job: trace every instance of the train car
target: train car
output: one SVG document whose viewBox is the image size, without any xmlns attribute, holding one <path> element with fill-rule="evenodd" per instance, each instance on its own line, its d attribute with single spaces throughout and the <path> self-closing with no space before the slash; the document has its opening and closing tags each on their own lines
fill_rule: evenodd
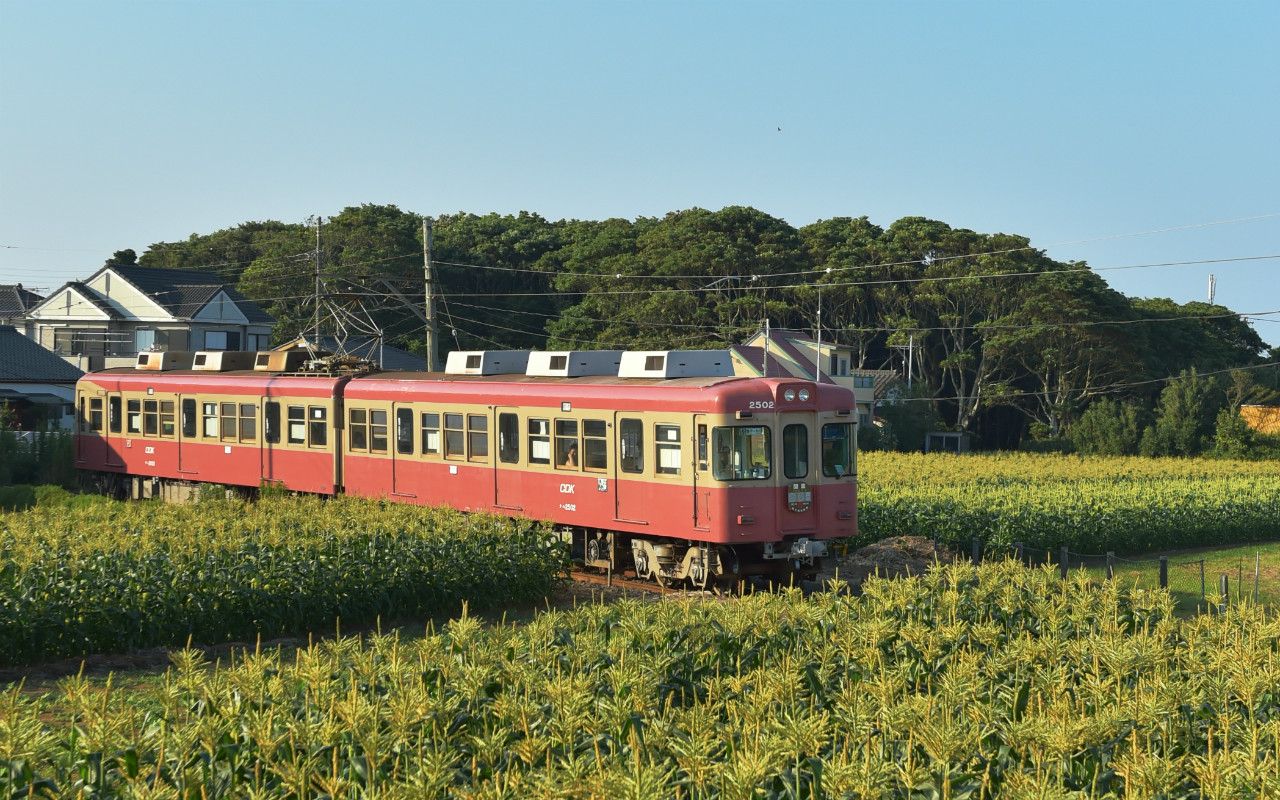
<svg viewBox="0 0 1280 800">
<path fill-rule="evenodd" d="M 75 438 L 76 465 L 97 487 L 111 494 L 140 498 L 156 496 L 182 500 L 196 487 L 208 483 L 251 489 L 270 483 L 295 491 L 331 495 L 341 491 L 339 441 L 333 426 L 340 412 L 341 388 L 348 378 L 325 376 L 286 376 L 249 370 L 216 372 L 182 369 L 166 371 L 120 368 L 85 374 L 78 383 L 76 399 L 79 421 Z"/>
<path fill-rule="evenodd" d="M 706 585 L 709 580 L 759 573 L 809 572 L 827 552 L 826 540 L 856 535 L 856 435 L 851 392 L 841 387 L 795 380 L 727 377 L 632 379 L 604 376 L 565 378 L 518 375 L 458 375 L 387 373 L 352 379 L 344 388 L 343 484 L 348 494 L 546 519 L 576 532 L 587 564 L 632 569 L 642 578 Z"/>
</svg>

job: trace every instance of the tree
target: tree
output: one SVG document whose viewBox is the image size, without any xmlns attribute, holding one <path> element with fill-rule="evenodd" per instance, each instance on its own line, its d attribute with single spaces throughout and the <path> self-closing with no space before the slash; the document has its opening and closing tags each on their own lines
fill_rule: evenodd
<svg viewBox="0 0 1280 800">
<path fill-rule="evenodd" d="M 1071 427 L 1068 436 L 1074 449 L 1081 453 L 1100 455 L 1133 455 L 1138 453 L 1143 431 L 1143 410 L 1137 403 L 1122 403 L 1110 398 L 1102 398 L 1092 403 Z"/>
<path fill-rule="evenodd" d="M 137 255 L 133 249 L 122 249 L 114 252 L 112 256 L 104 263 L 104 267 L 132 266 L 137 265 L 138 261 Z"/>
<path fill-rule="evenodd" d="M 1140 447 L 1141 454 L 1152 456 L 1191 456 L 1203 452 L 1211 442 L 1216 416 L 1226 403 L 1226 397 L 1215 378 L 1200 376 L 1194 368 L 1183 372 L 1168 384 L 1161 393 L 1154 424 L 1144 431 Z"/>
<path fill-rule="evenodd" d="M 1228 457 L 1243 458 L 1252 455 L 1257 443 L 1257 434 L 1244 420 L 1237 409 L 1226 406 L 1219 410 L 1216 418 L 1213 445 L 1214 454 Z"/>
<path fill-rule="evenodd" d="M 923 450 L 926 435 L 943 427 L 943 421 L 933 406 L 931 399 L 932 394 L 928 387 L 917 383 L 910 392 L 903 391 L 898 396 L 883 402 L 877 408 L 877 416 L 883 420 L 889 433 L 881 439 L 898 450 L 910 452 Z"/>
</svg>

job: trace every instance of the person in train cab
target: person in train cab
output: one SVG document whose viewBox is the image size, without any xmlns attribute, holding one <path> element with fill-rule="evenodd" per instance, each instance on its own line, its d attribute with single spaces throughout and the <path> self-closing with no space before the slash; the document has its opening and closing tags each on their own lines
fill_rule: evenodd
<svg viewBox="0 0 1280 800">
<path fill-rule="evenodd" d="M 567 450 L 566 450 L 562 466 L 571 467 L 578 467 L 577 454 L 577 444 L 570 444 Z"/>
</svg>

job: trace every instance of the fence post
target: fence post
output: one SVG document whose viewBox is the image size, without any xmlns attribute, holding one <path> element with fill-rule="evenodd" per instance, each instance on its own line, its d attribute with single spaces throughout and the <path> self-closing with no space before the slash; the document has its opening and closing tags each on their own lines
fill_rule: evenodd
<svg viewBox="0 0 1280 800">
<path fill-rule="evenodd" d="M 1106 551 L 1106 576 L 1107 580 L 1114 580 L 1114 560 L 1115 556 L 1113 551 Z"/>
<path fill-rule="evenodd" d="M 1015 554 L 1015 558 L 1021 563 L 1025 565 L 1025 556 L 1023 543 L 1019 541 L 1013 543 Z"/>
<path fill-rule="evenodd" d="M 1256 552 L 1255 557 L 1255 571 L 1254 576 L 1253 599 L 1254 604 L 1257 605 L 1259 597 L 1260 559 L 1260 552 Z"/>
<path fill-rule="evenodd" d="M 971 553 L 972 563 L 976 565 L 980 564 L 982 556 L 982 543 L 977 537 L 973 537 L 971 541 Z"/>
<path fill-rule="evenodd" d="M 1225 613 L 1227 608 L 1229 595 L 1229 576 L 1226 572 L 1220 574 L 1219 590 L 1221 595 L 1219 611 Z"/>
<path fill-rule="evenodd" d="M 1068 576 L 1069 565 L 1068 564 L 1069 552 L 1067 546 L 1060 547 L 1059 558 L 1059 565 L 1060 577 L 1065 580 Z"/>
<path fill-rule="evenodd" d="M 1200 558 L 1199 563 L 1201 596 L 1202 601 L 1206 600 L 1206 588 L 1205 565 L 1205 560 Z"/>
<path fill-rule="evenodd" d="M 1163 589 L 1168 589 L 1168 558 L 1162 555 L 1159 559 L 1159 587 Z"/>
</svg>

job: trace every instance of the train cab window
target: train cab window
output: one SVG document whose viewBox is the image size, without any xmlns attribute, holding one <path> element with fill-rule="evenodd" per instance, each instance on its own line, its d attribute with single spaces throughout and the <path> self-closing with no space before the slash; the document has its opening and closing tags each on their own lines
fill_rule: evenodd
<svg viewBox="0 0 1280 800">
<path fill-rule="evenodd" d="M 488 460 L 488 417 L 484 415 L 468 415 L 468 460 Z"/>
<path fill-rule="evenodd" d="M 288 406 L 287 414 L 286 443 L 293 445 L 305 445 L 307 440 L 306 409 L 301 406 Z"/>
<path fill-rule="evenodd" d="M 465 459 L 465 439 L 464 418 L 463 414 L 448 413 L 444 415 L 445 439 L 445 459 Z"/>
<path fill-rule="evenodd" d="M 134 399 L 127 401 L 127 414 L 126 423 L 127 432 L 132 433 L 141 433 L 142 429 L 142 404 L 140 400 Z"/>
<path fill-rule="evenodd" d="M 281 411 L 279 401 L 266 401 L 264 405 L 263 422 L 264 438 L 267 443 L 276 444 L 280 442 L 280 433 Z"/>
<path fill-rule="evenodd" d="M 118 396 L 113 396 L 108 399 L 108 427 L 110 432 L 115 433 L 120 433 L 122 428 L 122 399 Z"/>
<path fill-rule="evenodd" d="M 175 422 L 175 407 L 176 405 L 174 401 L 161 401 L 160 406 L 160 436 L 167 438 L 171 438 L 175 436 L 176 429 Z"/>
<path fill-rule="evenodd" d="M 765 480 L 771 476 L 771 458 L 770 429 L 766 426 L 733 426 L 713 428 L 714 461 L 713 474 L 717 480 L 731 481 L 748 480 Z"/>
<path fill-rule="evenodd" d="M 100 398 L 91 398 L 89 402 L 89 413 L 87 430 L 102 432 L 103 426 L 103 400 Z"/>
<path fill-rule="evenodd" d="M 349 448 L 353 451 L 366 451 L 368 447 L 368 413 L 365 409 L 351 408 L 349 412 Z"/>
<path fill-rule="evenodd" d="M 255 404 L 240 404 L 239 435 L 240 442 L 253 441 L 256 436 L 257 409 Z"/>
<path fill-rule="evenodd" d="M 223 441 L 235 441 L 237 436 L 237 407 L 235 403 L 225 403 L 219 403 L 220 419 L 219 429 L 220 437 Z"/>
<path fill-rule="evenodd" d="M 195 438 L 197 431 L 197 404 L 195 399 L 189 398 L 184 398 L 181 403 L 181 418 L 182 436 L 185 438 Z"/>
<path fill-rule="evenodd" d="M 642 473 L 644 469 L 643 442 L 643 422 L 638 419 L 621 419 L 619 423 L 619 456 L 621 470 L 626 473 Z"/>
<path fill-rule="evenodd" d="M 564 419 L 556 419 L 555 424 L 555 467 L 563 469 L 578 469 L 580 465 L 580 455 L 578 451 L 578 420 Z"/>
<path fill-rule="evenodd" d="M 145 400 L 143 403 L 143 432 L 144 436 L 154 436 L 158 435 L 159 429 L 159 401 L 155 400 Z"/>
<path fill-rule="evenodd" d="M 309 406 L 309 446 L 315 448 L 327 448 L 327 410 L 320 406 Z"/>
<path fill-rule="evenodd" d="M 414 414 L 412 408 L 397 408 L 396 413 L 396 453 L 401 454 L 412 454 L 414 450 Z"/>
<path fill-rule="evenodd" d="M 219 434 L 218 409 L 218 404 L 211 402 L 204 402 L 202 405 L 202 435 L 206 438 L 217 438 Z"/>
<path fill-rule="evenodd" d="M 504 463 L 517 463 L 519 459 L 519 427 L 517 414 L 511 413 L 501 413 L 498 417 L 498 452 L 500 461 Z"/>
<path fill-rule="evenodd" d="M 675 475 L 680 474 L 681 456 L 680 429 L 678 425 L 668 425 L 660 424 L 655 426 L 656 473 Z"/>
<path fill-rule="evenodd" d="M 833 423 L 824 425 L 822 429 L 822 465 L 824 477 L 844 477 L 854 474 L 854 447 L 855 439 L 853 423 Z"/>
<path fill-rule="evenodd" d="M 809 457 L 808 430 L 805 424 L 788 424 L 783 429 L 783 440 L 782 444 L 783 454 L 784 476 L 789 479 L 802 479 L 808 475 L 809 468 L 808 463 Z"/>
<path fill-rule="evenodd" d="M 551 464 L 551 453 L 549 420 L 545 419 L 528 419 L 529 460 L 530 464 Z"/>
<path fill-rule="evenodd" d="M 582 467 L 588 471 L 605 471 L 607 467 L 607 426 L 604 420 L 584 420 L 582 425 L 583 433 L 583 456 Z"/>
<path fill-rule="evenodd" d="M 369 410 L 370 424 L 369 447 L 371 452 L 386 453 L 388 446 L 388 414 L 386 410 Z"/>
<path fill-rule="evenodd" d="M 421 431 L 421 450 L 424 455 L 431 454 L 437 456 L 440 452 L 440 414 L 433 412 L 423 412 L 420 417 Z"/>
</svg>

